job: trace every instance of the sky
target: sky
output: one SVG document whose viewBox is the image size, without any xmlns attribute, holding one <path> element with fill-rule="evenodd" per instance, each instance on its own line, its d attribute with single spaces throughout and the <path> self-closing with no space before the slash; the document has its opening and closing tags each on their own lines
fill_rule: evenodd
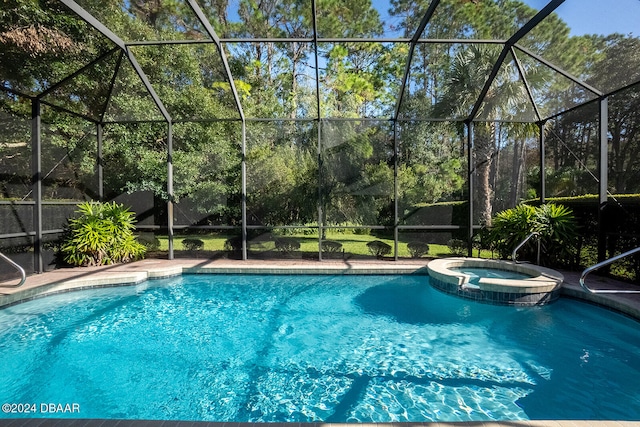
<svg viewBox="0 0 640 427">
<path fill-rule="evenodd" d="M 567 0 L 556 9 L 556 13 L 570 26 L 572 35 L 597 34 L 611 34 L 615 32 L 626 34 L 632 33 L 636 37 L 640 36 L 640 0 Z M 382 18 L 387 24 L 392 23 L 387 11 L 390 7 L 390 0 L 372 0 L 373 5 L 378 9 Z M 533 8 L 538 10 L 547 5 L 549 0 L 522 0 Z"/>
<path fill-rule="evenodd" d="M 640 36 L 640 0 L 567 0 L 556 9 L 556 13 L 571 27 L 571 35 L 598 34 L 611 34 L 616 32 L 624 34 L 632 33 L 635 37 Z M 548 2 L 544 0 L 524 0 L 528 4 L 538 10 Z"/>
</svg>

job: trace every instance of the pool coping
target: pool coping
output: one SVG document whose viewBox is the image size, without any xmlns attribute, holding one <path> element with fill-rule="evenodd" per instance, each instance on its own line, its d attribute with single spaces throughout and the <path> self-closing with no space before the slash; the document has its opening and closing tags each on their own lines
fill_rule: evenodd
<svg viewBox="0 0 640 427">
<path fill-rule="evenodd" d="M 426 274 L 426 261 L 405 263 L 397 263 L 389 261 L 377 262 L 321 262 L 285 261 L 269 262 L 189 259 L 177 260 L 145 260 L 132 263 L 98 267 L 83 267 L 53 270 L 42 274 L 28 276 L 24 285 L 19 288 L 10 288 L 11 282 L 0 282 L 0 308 L 59 293 L 95 288 L 135 285 L 148 280 L 162 279 L 187 274 L 283 274 L 290 275 L 311 274 L 315 275 L 330 274 L 368 274 L 375 275 Z"/>
<path fill-rule="evenodd" d="M 57 269 L 40 274 L 29 275 L 23 287 L 18 288 L 7 287 L 17 280 L 0 282 L 0 308 L 57 293 L 101 287 L 117 286 L 138 284 L 148 279 L 160 279 L 183 274 L 385 274 L 428 274 L 427 265 L 432 259 L 390 261 L 384 260 L 307 261 L 303 260 L 251 260 L 245 261 L 221 259 L 215 260 L 197 258 L 168 260 L 164 259 L 147 259 L 131 263 L 96 267 L 84 267 Z M 583 290 L 578 283 L 580 272 L 560 271 L 564 278 L 560 292 L 562 296 L 581 300 L 611 309 L 640 321 L 640 294 L 591 294 Z M 589 278 L 590 287 L 595 289 L 628 288 L 629 284 L 592 274 Z"/>
<path fill-rule="evenodd" d="M 458 297 L 494 305 L 504 305 L 525 307 L 550 304 L 559 298 L 564 277 L 561 273 L 551 269 L 528 263 L 519 263 L 503 260 L 462 257 L 452 257 L 435 259 L 429 262 L 427 266 L 431 286 L 441 291 Z M 525 278 L 480 277 L 478 281 L 472 281 L 472 275 L 462 272 L 459 268 L 472 268 L 499 270 L 522 274 Z"/>
<path fill-rule="evenodd" d="M 358 427 L 452 427 L 458 426 L 479 427 L 640 427 L 640 421 L 572 420 L 530 420 L 508 421 L 468 421 L 446 422 L 405 422 L 383 423 L 327 423 L 323 422 L 281 423 L 208 422 L 204 421 L 178 421 L 144 420 L 87 419 L 40 419 L 0 419 L 1 424 L 4 420 L 12 427 L 41 427 L 45 425 L 89 427 L 214 427 Z"/>
<path fill-rule="evenodd" d="M 554 270 L 531 264 L 520 264 L 502 260 L 456 257 L 435 259 L 428 264 L 429 275 L 443 281 L 463 287 L 469 282 L 471 275 L 453 271 L 450 268 L 462 267 L 473 268 L 492 268 L 526 274 L 532 277 L 522 279 L 480 278 L 478 285 L 480 290 L 495 292 L 528 293 L 550 292 L 555 290 L 560 286 L 564 279 L 562 274 Z"/>
<path fill-rule="evenodd" d="M 205 273 L 230 274 L 239 273 L 262 274 L 426 274 L 427 259 L 416 261 L 397 261 L 317 262 L 287 261 L 269 262 L 190 259 L 175 260 L 147 260 L 111 266 L 62 269 L 29 276 L 24 286 L 20 288 L 2 287 L 16 281 L 0 282 L 0 307 L 10 305 L 56 293 L 107 286 L 132 285 L 150 279 L 159 279 L 187 273 Z M 543 420 L 489 421 L 469 422 L 434 422 L 341 424 L 331 423 L 270 423 L 269 427 L 289 427 L 294 424 L 299 427 L 427 427 L 450 426 L 493 427 L 640 427 L 640 421 L 608 420 Z M 57 419 L 36 418 L 32 419 L 0 419 L 0 425 L 10 425 L 14 427 L 33 427 L 52 424 L 104 427 L 178 426 L 183 427 L 256 427 L 256 423 L 224 422 L 131 420 L 77 419 Z M 640 321 L 640 295 L 626 294 L 615 295 L 589 294 L 581 288 L 578 281 L 580 273 L 561 271 L 565 279 L 562 286 L 562 295 L 593 303 L 625 314 Z M 590 277 L 590 286 L 597 288 L 626 287 L 630 285 L 598 276 Z"/>
</svg>

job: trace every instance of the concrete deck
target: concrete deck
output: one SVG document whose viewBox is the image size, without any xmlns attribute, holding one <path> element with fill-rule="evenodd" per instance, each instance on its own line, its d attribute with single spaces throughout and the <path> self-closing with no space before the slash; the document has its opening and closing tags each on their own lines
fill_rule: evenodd
<svg viewBox="0 0 640 427">
<path fill-rule="evenodd" d="M 227 423 L 217 422 L 167 421 L 106 420 L 92 419 L 60 420 L 50 419 L 45 420 L 39 419 L 17 419 L 15 420 L 0 420 L 0 425 L 9 427 L 120 427 L 228 427 L 636 427 L 640 426 L 640 422 L 630 421 L 595 421 L 563 420 L 559 421 L 549 420 L 494 422 L 490 421 L 478 422 L 459 422 L 445 423 L 441 422 L 425 423 L 421 422 L 413 423 L 372 423 L 356 424 L 316 423 L 243 423 L 231 422 Z"/>
<path fill-rule="evenodd" d="M 430 260 L 379 261 L 375 260 L 340 261 L 272 260 L 252 260 L 244 261 L 221 259 L 216 260 L 202 259 L 177 259 L 173 260 L 148 259 L 132 263 L 97 267 L 66 268 L 28 276 L 24 285 L 19 288 L 9 287 L 17 283 L 18 279 L 0 282 L 0 307 L 50 294 L 93 287 L 110 286 L 121 283 L 138 283 L 149 278 L 158 278 L 187 273 L 191 273 L 316 274 L 356 274 L 366 272 L 376 274 L 402 274 L 417 272 L 426 272 L 426 266 Z M 591 294 L 583 290 L 579 284 L 580 272 L 560 271 L 564 277 L 562 288 L 562 296 L 579 299 L 607 307 L 640 320 L 640 294 Z M 591 289 L 635 289 L 640 290 L 640 286 L 613 280 L 592 274 L 586 280 Z"/>
<path fill-rule="evenodd" d="M 117 283 L 136 283 L 151 278 L 166 277 L 184 272 L 237 273 L 277 273 L 318 274 L 327 273 L 350 274 L 366 272 L 381 274 L 394 274 L 424 272 L 429 260 L 385 261 L 325 261 L 321 262 L 294 260 L 288 261 L 247 261 L 188 259 L 167 260 L 149 259 L 133 263 L 109 266 L 61 269 L 28 277 L 24 285 L 19 288 L 4 287 L 19 281 L 0 282 L 0 307 L 49 294 L 99 286 L 112 286 Z M 529 421 L 430 423 L 392 423 L 356 424 L 296 423 L 297 427 L 433 427 L 462 426 L 485 427 L 640 427 L 640 421 L 533 420 Z M 259 427 L 253 423 L 220 423 L 122 420 L 106 420 L 0 419 L 0 426 L 25 427 L 46 426 L 99 426 L 108 427 L 169 426 L 192 427 Z M 578 280 L 581 273 L 561 271 L 564 276 L 563 295 L 584 300 L 613 309 L 640 320 L 640 294 L 620 294 L 614 295 L 590 294 L 581 289 Z M 634 285 L 610 280 L 591 274 L 588 278 L 588 285 L 594 289 L 632 289 Z M 269 424 L 270 427 L 290 427 L 292 424 Z"/>
</svg>

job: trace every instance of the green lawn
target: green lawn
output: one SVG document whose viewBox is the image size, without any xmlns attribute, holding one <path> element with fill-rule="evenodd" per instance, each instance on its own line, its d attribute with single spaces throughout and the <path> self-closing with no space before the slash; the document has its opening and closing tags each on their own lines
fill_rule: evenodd
<svg viewBox="0 0 640 427">
<path fill-rule="evenodd" d="M 372 257 L 366 244 L 374 240 L 379 240 L 388 244 L 393 248 L 393 239 L 376 237 L 371 235 L 336 232 L 327 232 L 326 240 L 340 242 L 345 253 L 359 256 Z M 184 251 L 182 243 L 183 239 L 198 239 L 204 242 L 203 251 L 223 251 L 225 241 L 231 236 L 218 233 L 214 234 L 200 234 L 180 235 L 174 237 L 174 251 Z M 300 252 L 314 254 L 318 251 L 318 235 L 291 234 L 286 237 L 292 237 L 300 241 Z M 275 251 L 274 236 L 266 234 L 250 241 L 250 251 L 257 252 Z M 454 255 L 447 245 L 429 243 L 428 257 L 446 257 Z M 400 241 L 398 248 L 398 256 L 402 258 L 411 258 L 406 242 Z M 168 251 L 168 236 L 157 235 L 160 242 L 160 251 Z M 491 253 L 483 251 L 482 257 L 491 257 Z M 393 250 L 389 256 L 393 256 Z"/>
</svg>

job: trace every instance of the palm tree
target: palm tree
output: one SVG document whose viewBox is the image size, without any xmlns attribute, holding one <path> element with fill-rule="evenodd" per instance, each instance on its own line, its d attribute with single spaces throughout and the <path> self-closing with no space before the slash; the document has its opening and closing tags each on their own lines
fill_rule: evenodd
<svg viewBox="0 0 640 427">
<path fill-rule="evenodd" d="M 516 68 L 509 66 L 505 59 L 484 98 L 476 116 L 471 118 L 473 122 L 473 138 L 474 142 L 473 161 L 476 177 L 474 190 L 477 196 L 477 211 L 479 215 L 479 224 L 491 226 L 493 190 L 490 180 L 490 173 L 496 150 L 496 120 L 513 118 L 532 108 L 526 89 Z M 458 52 L 451 63 L 443 93 L 434 106 L 435 117 L 445 117 L 458 119 L 468 118 L 499 56 L 500 51 L 496 46 L 476 44 Z M 528 132 L 533 128 L 529 125 L 524 131 Z"/>
</svg>

